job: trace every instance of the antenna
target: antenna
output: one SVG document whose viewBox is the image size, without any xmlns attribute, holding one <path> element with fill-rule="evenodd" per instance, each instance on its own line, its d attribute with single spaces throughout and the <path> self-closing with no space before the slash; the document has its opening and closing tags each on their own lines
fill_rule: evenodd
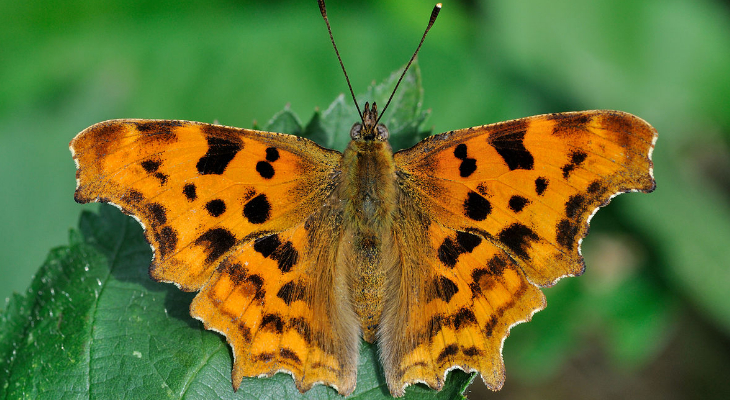
<svg viewBox="0 0 730 400">
<path fill-rule="evenodd" d="M 331 41 L 344 74 L 354 103 L 360 116 L 361 120 L 364 125 L 363 115 L 360 109 L 358 104 L 348 76 L 345 68 L 334 40 L 329 21 L 327 15 L 324 0 L 318 0 L 318 4 L 322 15 L 326 24 Z"/>
<path fill-rule="evenodd" d="M 377 126 L 380 119 L 384 114 L 407 71 L 417 55 L 424 41 L 427 34 L 433 25 L 439 13 L 442 6 L 442 3 L 437 3 L 433 9 L 428 24 L 418 45 L 414 53 L 404 69 L 395 86 L 385 106 L 375 122 L 373 126 Z M 318 0 L 320 11 L 326 24 L 331 41 L 344 74 L 354 103 L 360 116 L 364 126 L 365 124 L 364 118 L 358 104 L 347 73 L 334 40 L 327 14 L 324 0 Z M 366 112 L 369 113 L 368 106 L 366 103 Z M 373 109 L 375 109 L 375 104 L 373 104 Z"/>
<path fill-rule="evenodd" d="M 433 9 L 430 17 L 429 22 L 417 47 L 417 48 L 406 66 L 387 102 L 385 106 L 376 120 L 375 125 L 376 126 L 388 107 L 398 87 L 410 66 L 414 60 L 420 49 L 424 41 L 427 34 L 433 25 L 439 13 L 442 6 L 442 3 L 437 3 Z M 323 0 L 319 1 L 323 4 Z"/>
</svg>

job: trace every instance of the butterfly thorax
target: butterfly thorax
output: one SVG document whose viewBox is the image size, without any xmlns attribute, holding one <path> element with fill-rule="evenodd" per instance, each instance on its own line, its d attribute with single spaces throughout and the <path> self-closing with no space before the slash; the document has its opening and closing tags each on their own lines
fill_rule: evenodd
<svg viewBox="0 0 730 400">
<path fill-rule="evenodd" d="M 365 139 L 361 136 L 352 140 L 343 155 L 342 163 L 343 179 L 340 195 L 344 203 L 345 222 L 346 226 L 340 260 L 351 277 L 352 300 L 360 320 L 365 340 L 373 342 L 375 338 L 375 331 L 382 312 L 384 285 L 393 247 L 392 232 L 393 213 L 396 203 L 395 169 L 392 150 L 387 140 L 387 130 L 383 125 L 379 125 L 379 129 L 371 129 L 366 135 L 372 139 Z"/>
</svg>

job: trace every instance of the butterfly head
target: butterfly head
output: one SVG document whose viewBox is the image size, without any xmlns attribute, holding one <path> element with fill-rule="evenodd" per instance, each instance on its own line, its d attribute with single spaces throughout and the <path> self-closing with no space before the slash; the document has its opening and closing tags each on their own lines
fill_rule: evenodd
<svg viewBox="0 0 730 400">
<path fill-rule="evenodd" d="M 366 103 L 362 115 L 362 123 L 355 123 L 351 129 L 350 134 L 352 140 L 371 141 L 387 141 L 389 136 L 388 130 L 385 125 L 378 123 L 378 115 L 376 102 L 375 104 L 374 102 L 371 109 L 369 103 Z"/>
</svg>

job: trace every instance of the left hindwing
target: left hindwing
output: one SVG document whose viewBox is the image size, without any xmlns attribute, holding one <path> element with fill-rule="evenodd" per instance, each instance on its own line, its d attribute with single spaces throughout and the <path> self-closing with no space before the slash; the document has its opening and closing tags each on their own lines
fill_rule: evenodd
<svg viewBox="0 0 730 400">
<path fill-rule="evenodd" d="M 450 132 L 427 138 L 412 148 L 394 154 L 400 194 L 400 219 L 396 224 L 396 243 L 402 255 L 399 276 L 390 281 L 389 293 L 401 293 L 386 304 L 382 320 L 400 324 L 392 335 L 381 330 L 385 373 L 393 393 L 400 393 L 405 385 L 424 380 L 432 387 L 441 387 L 445 372 L 455 367 L 481 372 L 488 386 L 497 390 L 504 379 L 501 346 L 510 326 L 528 319 L 536 311 L 544 307 L 544 299 L 537 286 L 552 286 L 560 277 L 580 275 L 584 268 L 579 244 L 587 232 L 590 216 L 614 196 L 627 191 L 651 192 L 654 188 L 651 155 L 657 135 L 655 129 L 636 116 L 616 111 L 588 111 L 539 116 Z"/>
</svg>

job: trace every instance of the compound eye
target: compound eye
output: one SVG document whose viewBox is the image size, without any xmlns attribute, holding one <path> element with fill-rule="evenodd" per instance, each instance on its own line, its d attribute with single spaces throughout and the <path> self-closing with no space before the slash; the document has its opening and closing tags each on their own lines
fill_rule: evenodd
<svg viewBox="0 0 730 400">
<path fill-rule="evenodd" d="M 352 127 L 350 133 L 351 139 L 356 140 L 360 138 L 361 137 L 361 133 L 363 126 L 361 123 L 355 123 Z"/>
<path fill-rule="evenodd" d="M 376 139 L 379 141 L 384 141 L 388 140 L 389 136 L 389 132 L 386 126 L 382 124 L 378 124 L 376 128 L 377 132 Z"/>
</svg>

